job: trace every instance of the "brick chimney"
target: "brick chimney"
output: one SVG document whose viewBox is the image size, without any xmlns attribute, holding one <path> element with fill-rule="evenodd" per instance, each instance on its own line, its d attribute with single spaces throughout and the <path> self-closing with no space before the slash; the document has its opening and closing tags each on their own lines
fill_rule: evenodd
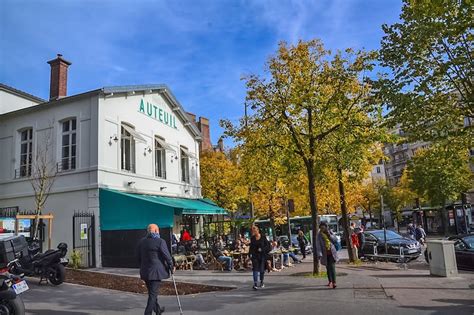
<svg viewBox="0 0 474 315">
<path fill-rule="evenodd" d="M 47 62 L 51 66 L 50 89 L 50 100 L 56 100 L 66 96 L 67 94 L 67 74 L 68 68 L 71 63 L 63 58 L 61 54 L 57 54 L 56 58 Z"/>
<path fill-rule="evenodd" d="M 208 119 L 203 117 L 199 117 L 198 125 L 198 129 L 201 131 L 202 137 L 202 141 L 200 144 L 200 151 L 203 152 L 207 151 L 212 150 L 212 145 L 210 139 L 210 130 L 209 121 Z"/>
</svg>

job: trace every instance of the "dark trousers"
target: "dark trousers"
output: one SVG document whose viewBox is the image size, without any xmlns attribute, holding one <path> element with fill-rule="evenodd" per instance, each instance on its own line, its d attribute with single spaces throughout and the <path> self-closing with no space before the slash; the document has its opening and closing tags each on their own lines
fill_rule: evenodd
<svg viewBox="0 0 474 315">
<path fill-rule="evenodd" d="M 336 263 L 332 255 L 328 255 L 330 256 L 327 256 L 327 265 L 326 263 L 327 274 L 329 282 L 336 283 L 336 272 L 335 265 Z"/>
<path fill-rule="evenodd" d="M 305 257 L 306 259 L 306 245 L 304 244 L 300 244 L 302 243 L 299 244 L 301 253 L 304 259 Z"/>
<path fill-rule="evenodd" d="M 149 281 L 145 281 L 147 287 L 148 293 L 148 298 L 147 305 L 145 310 L 144 315 L 152 315 L 153 310 L 156 314 L 160 314 L 159 306 L 158 301 L 158 292 L 161 282 L 162 281 L 156 280 L 147 280 Z"/>
<path fill-rule="evenodd" d="M 260 282 L 264 282 L 265 269 L 266 259 L 265 255 L 260 257 L 252 258 L 253 276 L 254 284 L 257 284 L 259 278 L 260 278 Z"/>
</svg>

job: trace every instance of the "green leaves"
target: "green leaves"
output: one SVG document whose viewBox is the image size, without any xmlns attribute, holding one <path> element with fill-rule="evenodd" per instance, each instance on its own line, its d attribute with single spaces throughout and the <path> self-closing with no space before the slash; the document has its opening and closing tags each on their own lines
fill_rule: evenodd
<svg viewBox="0 0 474 315">
<path fill-rule="evenodd" d="M 380 55 L 381 65 L 390 69 L 392 74 L 379 79 L 378 87 L 381 98 L 390 109 L 389 119 L 393 125 L 398 124 L 412 136 L 411 140 L 437 141 L 452 137 L 462 138 L 468 147 L 473 145 L 474 132 L 472 127 L 464 128 L 463 117 L 474 118 L 474 91 L 473 80 L 474 76 L 473 29 L 473 6 L 471 0 L 419 1 L 411 1 L 405 0 L 400 17 L 402 21 L 391 26 L 383 25 L 384 33 Z"/>
</svg>

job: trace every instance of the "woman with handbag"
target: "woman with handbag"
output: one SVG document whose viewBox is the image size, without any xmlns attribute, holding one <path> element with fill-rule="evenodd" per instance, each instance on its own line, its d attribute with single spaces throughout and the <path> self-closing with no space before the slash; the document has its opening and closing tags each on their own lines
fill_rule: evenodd
<svg viewBox="0 0 474 315">
<path fill-rule="evenodd" d="M 264 280 L 266 261 L 266 255 L 270 252 L 271 248 L 269 242 L 264 235 L 261 234 L 259 228 L 254 224 L 251 229 L 252 233 L 250 244 L 249 253 L 251 258 L 253 271 L 253 280 L 254 282 L 253 289 L 256 290 L 259 288 L 264 288 Z M 260 277 L 260 286 L 258 286 L 258 281 Z"/>
<path fill-rule="evenodd" d="M 336 287 L 336 272 L 335 263 L 339 260 L 336 248 L 337 239 L 335 235 L 329 230 L 326 222 L 321 222 L 319 226 L 319 230 L 316 243 L 317 255 L 320 260 L 321 264 L 326 266 L 327 272 L 328 282 L 328 287 L 335 289 Z"/>
</svg>

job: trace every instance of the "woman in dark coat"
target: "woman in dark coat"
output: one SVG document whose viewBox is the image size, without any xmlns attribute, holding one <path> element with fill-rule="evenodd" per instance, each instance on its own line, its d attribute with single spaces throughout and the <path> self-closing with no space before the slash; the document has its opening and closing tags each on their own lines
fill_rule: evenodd
<svg viewBox="0 0 474 315">
<path fill-rule="evenodd" d="M 258 279 L 260 275 L 260 288 L 264 288 L 264 275 L 265 273 L 266 255 L 271 251 L 270 244 L 264 235 L 261 234 L 259 228 L 253 224 L 252 229 L 252 235 L 250 243 L 249 253 L 252 261 L 253 273 L 253 280 L 254 282 L 253 289 L 256 290 L 258 289 Z"/>
<path fill-rule="evenodd" d="M 306 257 L 306 246 L 308 245 L 308 241 L 302 230 L 299 230 L 298 233 L 297 239 L 300 249 L 302 255 L 302 259 L 305 259 Z"/>
</svg>

